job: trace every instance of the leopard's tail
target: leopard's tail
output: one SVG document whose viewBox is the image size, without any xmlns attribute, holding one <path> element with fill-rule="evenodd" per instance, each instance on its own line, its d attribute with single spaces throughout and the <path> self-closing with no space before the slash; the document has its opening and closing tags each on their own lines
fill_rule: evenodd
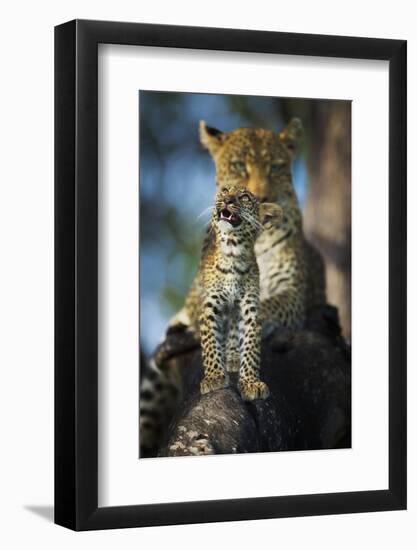
<svg viewBox="0 0 417 550">
<path fill-rule="evenodd" d="M 180 369 L 179 365 L 181 361 L 175 360 L 183 354 L 199 347 L 199 340 L 194 331 L 186 327 L 177 325 L 170 328 L 165 337 L 153 354 L 144 373 L 140 389 L 139 420 L 140 457 L 156 456 L 165 442 L 168 428 L 181 400 L 182 394 L 182 387 Z"/>
<path fill-rule="evenodd" d="M 167 429 L 171 420 L 177 405 L 180 391 L 178 378 L 176 375 L 176 370 L 172 366 L 168 369 L 166 364 L 158 365 L 155 358 L 151 358 L 141 384 L 140 390 L 139 413 L 139 432 L 140 458 L 155 456 L 163 443 L 165 438 Z"/>
</svg>

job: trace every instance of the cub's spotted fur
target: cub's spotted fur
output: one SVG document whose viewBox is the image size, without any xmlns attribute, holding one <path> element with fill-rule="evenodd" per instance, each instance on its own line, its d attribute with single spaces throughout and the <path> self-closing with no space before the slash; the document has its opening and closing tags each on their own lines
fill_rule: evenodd
<svg viewBox="0 0 417 550">
<path fill-rule="evenodd" d="M 215 207 L 211 219 L 211 232 L 204 249 L 199 271 L 196 280 L 196 290 L 199 294 L 199 307 L 189 312 L 193 327 L 200 334 L 204 369 L 204 377 L 201 383 L 201 393 L 205 393 L 225 387 L 229 384 L 228 371 L 239 371 L 239 381 L 238 386 L 243 399 L 248 400 L 267 397 L 269 393 L 267 385 L 259 379 L 260 361 L 260 322 L 258 317 L 259 303 L 259 272 L 254 249 L 254 242 L 262 228 L 262 223 L 279 225 L 282 211 L 278 206 L 270 203 L 261 204 L 246 188 L 232 187 L 228 188 L 224 187 L 217 192 Z"/>
</svg>

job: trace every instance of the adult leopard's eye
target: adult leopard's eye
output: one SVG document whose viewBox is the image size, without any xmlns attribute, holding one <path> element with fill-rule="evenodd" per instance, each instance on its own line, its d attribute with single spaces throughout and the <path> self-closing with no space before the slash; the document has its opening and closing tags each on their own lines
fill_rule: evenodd
<svg viewBox="0 0 417 550">
<path fill-rule="evenodd" d="M 244 162 L 242 161 L 232 161 L 230 165 L 232 170 L 237 173 L 242 174 L 246 173 L 246 167 Z"/>
<path fill-rule="evenodd" d="M 286 165 L 285 160 L 281 159 L 271 163 L 270 168 L 270 173 L 277 173 Z"/>
</svg>

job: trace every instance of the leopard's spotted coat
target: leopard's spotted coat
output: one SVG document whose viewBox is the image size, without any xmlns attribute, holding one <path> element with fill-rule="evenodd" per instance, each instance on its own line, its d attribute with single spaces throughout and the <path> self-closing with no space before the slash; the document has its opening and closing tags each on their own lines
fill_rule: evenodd
<svg viewBox="0 0 417 550">
<path fill-rule="evenodd" d="M 282 218 L 282 210 L 276 205 L 269 203 L 260 204 L 259 200 L 243 187 L 223 187 L 218 190 L 210 224 L 210 234 L 206 242 L 195 284 L 198 295 L 198 307 L 189 314 L 194 329 L 200 335 L 204 370 L 204 377 L 201 383 L 202 394 L 225 387 L 229 384 L 228 371 L 239 371 L 238 387 L 243 399 L 248 400 L 268 397 L 269 391 L 265 383 L 260 380 L 260 332 L 261 326 L 259 316 L 259 271 L 254 250 L 255 240 L 265 226 L 278 226 Z"/>
</svg>

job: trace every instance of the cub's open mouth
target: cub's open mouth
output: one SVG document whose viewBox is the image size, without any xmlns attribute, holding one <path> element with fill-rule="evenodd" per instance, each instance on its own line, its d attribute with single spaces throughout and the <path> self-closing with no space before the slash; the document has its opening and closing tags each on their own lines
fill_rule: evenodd
<svg viewBox="0 0 417 550">
<path fill-rule="evenodd" d="M 219 220 L 221 221 L 225 221 L 229 222 L 232 226 L 236 227 L 236 226 L 240 225 L 241 221 L 242 221 L 240 217 L 226 208 L 219 210 Z"/>
</svg>

